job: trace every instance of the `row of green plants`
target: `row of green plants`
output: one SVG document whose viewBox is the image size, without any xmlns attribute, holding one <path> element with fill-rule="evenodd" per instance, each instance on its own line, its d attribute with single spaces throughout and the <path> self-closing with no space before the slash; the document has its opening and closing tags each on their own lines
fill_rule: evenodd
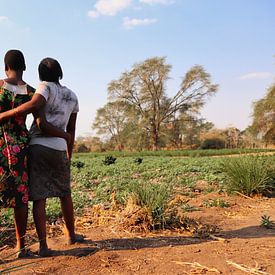
<svg viewBox="0 0 275 275">
<path fill-rule="evenodd" d="M 207 181 L 209 185 L 203 192 L 211 192 L 215 189 L 211 186 L 218 186 L 221 192 L 226 192 L 229 194 L 241 193 L 248 196 L 256 194 L 260 194 L 272 196 L 275 188 L 275 156 L 245 156 L 225 158 L 211 158 L 207 157 L 195 158 L 147 157 L 140 158 L 130 157 L 115 158 L 108 155 L 103 158 L 89 158 L 87 154 L 86 156 L 80 156 L 84 163 L 80 171 L 76 164 L 73 170 L 79 173 L 73 173 L 74 177 L 74 182 L 77 182 L 80 189 L 92 192 L 94 196 L 92 203 L 111 203 L 113 193 L 116 193 L 116 197 L 120 204 L 125 205 L 130 196 L 134 196 L 136 203 L 149 210 L 155 223 L 158 223 L 163 217 L 168 202 L 176 191 L 183 194 L 192 196 L 197 181 L 202 180 Z M 217 206 L 222 207 L 229 207 L 227 202 L 220 200 L 210 200 L 203 203 L 207 207 Z M 188 211 L 193 206 L 184 205 Z"/>
<path fill-rule="evenodd" d="M 87 193 L 82 191 L 83 190 L 78 190 L 78 188 L 73 188 L 72 193 L 72 197 L 74 202 L 74 206 L 75 214 L 77 215 L 81 215 L 86 207 L 92 205 L 92 200 Z M 52 198 L 47 200 L 46 212 L 48 220 L 50 223 L 54 223 L 57 219 L 62 217 L 62 214 L 60 206 L 60 202 L 58 198 Z M 13 209 L 2 209 L 0 212 L 0 227 L 13 227 Z M 29 205 L 29 209 L 28 222 L 29 224 L 33 224 L 32 210 L 32 202 L 30 202 Z M 0 247 L 1 245 L 1 237 L 0 239 Z"/>
<path fill-rule="evenodd" d="M 175 193 L 186 195 L 191 197 L 196 188 L 196 182 L 202 180 L 208 182 L 208 188 L 203 189 L 203 192 L 212 192 L 217 186 L 220 192 L 226 192 L 230 194 L 239 193 L 249 196 L 256 194 L 260 194 L 272 196 L 275 188 L 275 156 L 255 156 L 221 157 L 213 158 L 209 157 L 193 158 L 181 158 L 150 156 L 137 157 L 134 155 L 130 157 L 116 157 L 109 155 L 98 157 L 93 157 L 93 154 L 76 155 L 72 163 L 72 185 L 74 204 L 77 215 L 81 215 L 83 210 L 95 204 L 101 203 L 107 205 L 112 203 L 112 194 L 115 194 L 116 198 L 121 205 L 125 205 L 130 196 L 134 196 L 137 204 L 148 209 L 155 222 L 159 222 L 163 217 L 168 202 Z M 47 206 L 47 213 L 49 221 L 53 222 L 62 216 L 58 199 L 49 199 Z M 12 211 L 1 211 L 0 222 L 2 226 L 12 223 Z M 210 201 L 203 203 L 207 206 L 213 206 L 228 207 L 227 202 L 215 201 Z M 187 211 L 193 208 L 192 206 L 184 205 Z"/>
<path fill-rule="evenodd" d="M 146 157 L 150 156 L 169 157 L 193 157 L 214 156 L 218 156 L 238 154 L 257 153 L 275 152 L 275 149 L 259 149 L 220 149 L 219 150 L 215 149 L 207 149 L 185 150 L 165 150 L 151 151 L 153 150 L 147 151 L 113 151 L 99 152 L 79 153 L 75 154 L 75 158 L 80 159 L 83 157 L 88 156 L 89 158 L 100 157 L 110 156 L 117 157 Z"/>
</svg>

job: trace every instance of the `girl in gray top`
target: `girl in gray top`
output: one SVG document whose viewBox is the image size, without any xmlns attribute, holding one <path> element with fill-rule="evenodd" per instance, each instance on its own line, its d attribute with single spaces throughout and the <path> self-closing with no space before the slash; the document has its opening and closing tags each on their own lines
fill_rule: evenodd
<svg viewBox="0 0 275 275">
<path fill-rule="evenodd" d="M 31 128 L 31 138 L 29 154 L 30 197 L 33 202 L 33 214 L 37 232 L 40 243 L 39 256 L 50 256 L 52 251 L 48 249 L 46 238 L 46 214 L 45 209 L 46 203 L 46 199 L 50 197 L 59 197 L 61 202 L 61 206 L 68 234 L 68 242 L 71 244 L 77 242 L 82 242 L 84 239 L 82 235 L 75 234 L 74 223 L 73 205 L 71 196 L 70 179 L 70 162 L 75 134 L 75 129 L 77 114 L 79 110 L 77 96 L 70 90 L 66 87 L 61 85 L 59 81 L 63 75 L 61 67 L 57 60 L 50 58 L 46 58 L 41 61 L 38 69 L 39 73 L 39 77 L 42 82 L 39 86 L 34 95 L 32 100 L 10 111 L 0 114 L 0 120 L 6 118 L 16 115 L 21 115 L 33 112 L 38 112 L 37 118 Z M 49 129 L 51 125 L 55 126 L 52 130 L 57 132 L 56 137 L 50 136 L 43 134 L 43 126 Z M 56 131 L 56 126 L 61 132 Z"/>
</svg>

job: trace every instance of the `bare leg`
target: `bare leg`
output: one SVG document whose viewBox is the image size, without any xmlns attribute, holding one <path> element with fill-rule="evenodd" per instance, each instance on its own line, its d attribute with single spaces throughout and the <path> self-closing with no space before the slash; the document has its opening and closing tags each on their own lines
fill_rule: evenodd
<svg viewBox="0 0 275 275">
<path fill-rule="evenodd" d="M 67 232 L 69 238 L 68 240 L 68 244 L 80 243 L 84 241 L 84 236 L 80 234 L 76 234 L 75 232 L 74 219 L 74 215 L 73 204 L 71 195 L 66 195 L 68 196 L 62 197 L 60 198 L 61 202 L 61 206 L 63 215 L 65 221 Z"/>
<path fill-rule="evenodd" d="M 15 226 L 16 231 L 17 247 L 18 250 L 23 250 L 25 247 L 25 237 L 27 224 L 28 212 L 28 206 L 26 205 L 22 207 L 20 207 L 14 208 Z"/>
<path fill-rule="evenodd" d="M 41 199 L 43 200 L 38 200 L 33 202 L 33 215 L 37 233 L 39 239 L 40 245 L 40 251 L 44 250 L 48 250 L 47 242 L 46 237 L 46 213 L 45 209 L 46 203 L 46 199 Z"/>
<path fill-rule="evenodd" d="M 74 217 L 73 204 L 71 195 L 66 195 L 68 196 L 62 197 L 60 198 L 62 211 L 65 222 L 68 235 L 71 240 L 75 239 L 75 232 L 74 221 Z"/>
</svg>

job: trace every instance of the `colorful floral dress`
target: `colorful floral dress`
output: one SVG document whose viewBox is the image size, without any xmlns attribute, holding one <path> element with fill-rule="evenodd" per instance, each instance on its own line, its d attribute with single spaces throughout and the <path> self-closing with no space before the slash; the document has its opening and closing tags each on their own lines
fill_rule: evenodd
<svg viewBox="0 0 275 275">
<path fill-rule="evenodd" d="M 27 165 L 27 152 L 29 140 L 28 131 L 25 124 L 26 116 L 16 116 L 0 124 L 0 207 L 8 208 L 21 207 L 28 203 L 29 195 Z M 0 112 L 4 112 L 20 105 L 30 100 L 34 92 L 33 88 L 26 85 L 21 85 L 19 86 L 10 84 L 0 80 Z"/>
</svg>

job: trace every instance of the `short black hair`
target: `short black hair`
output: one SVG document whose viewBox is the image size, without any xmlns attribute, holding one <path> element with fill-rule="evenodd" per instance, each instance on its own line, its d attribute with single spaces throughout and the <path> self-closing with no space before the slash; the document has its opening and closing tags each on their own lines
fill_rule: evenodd
<svg viewBox="0 0 275 275">
<path fill-rule="evenodd" d="M 62 80 L 63 74 L 62 69 L 58 61 L 52 58 L 48 57 L 46 58 L 44 58 L 40 63 L 38 68 L 39 76 L 39 77 L 41 81 L 56 82 L 58 83 L 61 78 Z"/>
<path fill-rule="evenodd" d="M 9 50 L 5 55 L 4 60 L 5 67 L 5 71 L 11 70 L 18 71 L 25 71 L 26 69 L 25 61 L 24 56 L 22 52 L 18 50 L 12 49 L 13 50 Z"/>
</svg>

